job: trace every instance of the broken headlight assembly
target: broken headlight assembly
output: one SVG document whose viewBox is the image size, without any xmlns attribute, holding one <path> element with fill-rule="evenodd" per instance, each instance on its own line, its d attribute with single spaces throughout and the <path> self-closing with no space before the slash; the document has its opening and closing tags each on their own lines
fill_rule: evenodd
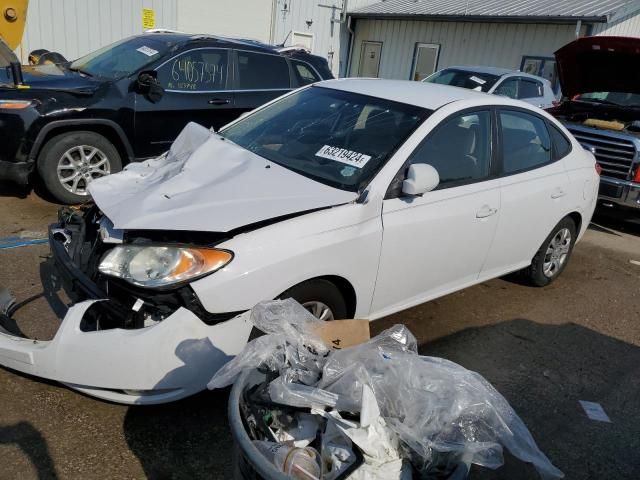
<svg viewBox="0 0 640 480">
<path fill-rule="evenodd" d="M 228 264 L 233 259 L 233 254 L 229 251 L 212 248 L 198 248 L 171 246 L 150 246 L 122 245 L 114 248 L 106 255 L 100 263 L 98 269 L 102 274 L 122 279 L 134 285 L 147 288 L 161 288 L 196 279 L 219 270 Z"/>
</svg>

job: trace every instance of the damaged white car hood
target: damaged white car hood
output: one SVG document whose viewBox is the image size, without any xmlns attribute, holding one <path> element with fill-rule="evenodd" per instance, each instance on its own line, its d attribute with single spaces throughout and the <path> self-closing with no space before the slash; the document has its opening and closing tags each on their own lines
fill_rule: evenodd
<svg viewBox="0 0 640 480">
<path fill-rule="evenodd" d="M 92 182 L 89 190 L 98 207 L 113 222 L 115 229 L 156 230 L 178 230 L 224 232 L 265 220 L 305 211 L 347 203 L 356 199 L 358 194 L 330 187 L 286 169 L 228 141 L 197 124 L 189 123 L 177 139 L 168 154 L 145 162 L 129 164 L 122 172 Z"/>
</svg>

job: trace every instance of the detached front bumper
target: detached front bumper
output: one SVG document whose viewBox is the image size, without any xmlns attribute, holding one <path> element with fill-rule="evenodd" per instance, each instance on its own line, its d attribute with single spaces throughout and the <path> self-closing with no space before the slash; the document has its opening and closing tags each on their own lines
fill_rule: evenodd
<svg viewBox="0 0 640 480">
<path fill-rule="evenodd" d="M 100 331 L 83 332 L 80 325 L 89 310 L 98 306 L 99 301 L 86 301 L 71 307 L 52 341 L 39 341 L 19 337 L 0 330 L 0 365 L 28 374 L 58 381 L 84 393 L 106 400 L 128 404 L 153 404 L 170 402 L 204 390 L 213 373 L 243 349 L 252 328 L 248 312 L 215 326 L 208 326 L 188 310 L 182 308 L 155 326 L 134 330 L 115 329 Z"/>
<path fill-rule="evenodd" d="M 111 315 L 128 315 L 128 310 L 123 305 L 107 299 L 107 295 L 72 262 L 61 241 L 55 239 L 56 229 L 50 231 L 50 244 L 59 274 L 72 290 L 87 300 L 70 307 L 52 341 L 38 341 L 13 335 L 0 327 L 0 365 L 31 375 L 57 381 L 86 394 L 106 400 L 126 404 L 157 404 L 178 400 L 203 390 L 215 372 L 243 349 L 249 337 L 252 327 L 248 312 L 209 326 L 191 310 L 181 307 L 159 322 L 145 328 L 125 328 L 95 329 L 95 313 L 107 312 Z"/>
<path fill-rule="evenodd" d="M 606 176 L 602 176 L 600 182 L 599 199 L 605 202 L 610 202 L 622 206 L 631 208 L 640 209 L 640 184 L 626 180 L 621 180 Z"/>
</svg>

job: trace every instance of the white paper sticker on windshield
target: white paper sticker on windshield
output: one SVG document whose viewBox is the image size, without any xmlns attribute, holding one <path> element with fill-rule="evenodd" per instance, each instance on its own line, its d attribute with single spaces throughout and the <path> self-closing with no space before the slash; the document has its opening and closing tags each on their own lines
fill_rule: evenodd
<svg viewBox="0 0 640 480">
<path fill-rule="evenodd" d="M 371 158 L 371 156 L 342 148 L 325 145 L 314 155 L 339 162 L 359 168 L 363 168 Z"/>
<path fill-rule="evenodd" d="M 135 49 L 138 51 L 150 57 L 155 55 L 159 52 L 158 51 L 146 46 L 142 46 L 142 47 Z"/>
<path fill-rule="evenodd" d="M 475 76 L 471 76 L 470 79 L 471 80 L 481 85 L 485 84 L 486 82 L 486 81 L 482 79 Z"/>
</svg>

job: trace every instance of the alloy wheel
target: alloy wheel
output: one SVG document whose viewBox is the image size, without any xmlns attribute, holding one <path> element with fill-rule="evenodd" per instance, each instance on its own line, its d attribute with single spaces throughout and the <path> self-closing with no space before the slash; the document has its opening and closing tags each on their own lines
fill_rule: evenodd
<svg viewBox="0 0 640 480">
<path fill-rule="evenodd" d="M 543 273 L 547 278 L 551 278 L 558 274 L 567 260 L 571 246 L 572 239 L 570 230 L 567 228 L 561 228 L 553 237 L 548 245 L 543 264 Z"/>
<path fill-rule="evenodd" d="M 88 186 L 93 180 L 110 174 L 111 166 L 108 157 L 99 149 L 93 146 L 83 145 L 79 145 L 71 148 L 64 153 L 58 161 L 57 170 L 58 179 L 63 187 L 68 191 L 74 194 L 84 196 L 88 195 Z"/>
<path fill-rule="evenodd" d="M 334 316 L 332 311 L 330 307 L 324 303 L 319 301 L 311 301 L 303 303 L 303 306 L 313 315 L 320 320 L 327 321 L 334 320 Z"/>
</svg>

